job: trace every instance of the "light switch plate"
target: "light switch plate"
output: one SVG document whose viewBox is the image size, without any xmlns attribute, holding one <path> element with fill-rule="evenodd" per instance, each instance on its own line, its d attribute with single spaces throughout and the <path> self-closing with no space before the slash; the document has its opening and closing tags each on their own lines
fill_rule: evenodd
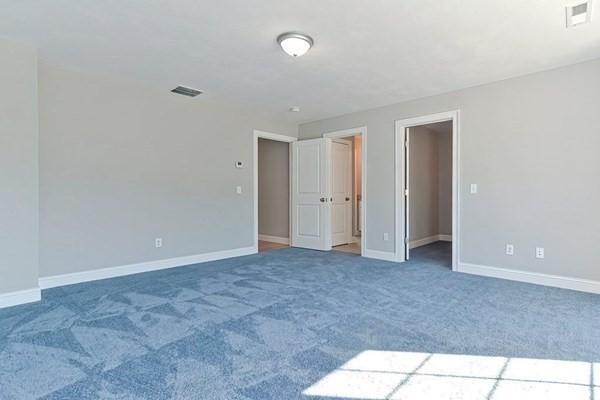
<svg viewBox="0 0 600 400">
<path fill-rule="evenodd" d="M 236 192 L 237 194 L 241 194 L 242 192 L 242 186 L 236 186 Z"/>
<path fill-rule="evenodd" d="M 478 190 L 477 184 L 472 183 L 470 186 L 470 192 L 471 194 L 475 194 L 479 191 Z"/>
<path fill-rule="evenodd" d="M 541 247 L 537 247 L 536 250 L 536 258 L 541 259 L 543 259 L 545 257 L 545 253 L 544 248 Z"/>
</svg>

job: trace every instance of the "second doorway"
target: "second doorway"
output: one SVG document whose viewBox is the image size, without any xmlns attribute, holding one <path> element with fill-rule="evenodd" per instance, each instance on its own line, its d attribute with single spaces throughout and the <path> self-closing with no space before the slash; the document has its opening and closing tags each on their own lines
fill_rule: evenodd
<svg viewBox="0 0 600 400">
<path fill-rule="evenodd" d="M 332 210 L 331 214 L 332 222 L 331 226 L 333 250 L 341 251 L 361 255 L 362 217 L 362 139 L 360 135 L 332 139 L 331 158 L 331 186 L 332 190 L 331 203 Z"/>
</svg>

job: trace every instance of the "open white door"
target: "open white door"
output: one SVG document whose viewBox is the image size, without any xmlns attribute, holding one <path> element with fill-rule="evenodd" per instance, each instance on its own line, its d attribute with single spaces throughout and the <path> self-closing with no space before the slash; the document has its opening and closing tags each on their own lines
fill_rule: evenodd
<svg viewBox="0 0 600 400">
<path fill-rule="evenodd" d="M 405 260 L 409 261 L 410 245 L 410 228 L 409 230 L 410 217 L 409 187 L 410 179 L 410 128 L 406 128 L 405 133 L 405 144 L 404 148 L 405 154 L 405 186 L 404 190 L 405 202 L 405 244 L 404 242 L 405 250 Z"/>
<path fill-rule="evenodd" d="M 331 250 L 331 227 L 330 174 L 330 167 L 331 139 L 324 138 L 300 141 L 292 143 L 292 225 L 291 246 L 320 250 Z"/>
<path fill-rule="evenodd" d="M 331 144 L 331 188 L 332 186 L 331 195 L 332 202 L 331 206 L 332 220 L 332 246 L 336 246 L 350 243 L 352 238 L 352 145 L 351 141 L 340 139 L 334 139 Z"/>
</svg>

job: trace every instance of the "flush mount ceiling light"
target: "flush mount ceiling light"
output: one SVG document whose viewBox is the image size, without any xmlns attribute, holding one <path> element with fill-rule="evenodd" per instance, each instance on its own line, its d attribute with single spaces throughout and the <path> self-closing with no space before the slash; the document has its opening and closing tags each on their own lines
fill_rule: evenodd
<svg viewBox="0 0 600 400">
<path fill-rule="evenodd" d="M 289 55 L 294 57 L 298 57 L 304 55 L 313 45 L 313 40 L 310 36 L 303 34 L 295 32 L 288 32 L 280 35 L 277 39 L 278 42 L 284 51 Z"/>
</svg>

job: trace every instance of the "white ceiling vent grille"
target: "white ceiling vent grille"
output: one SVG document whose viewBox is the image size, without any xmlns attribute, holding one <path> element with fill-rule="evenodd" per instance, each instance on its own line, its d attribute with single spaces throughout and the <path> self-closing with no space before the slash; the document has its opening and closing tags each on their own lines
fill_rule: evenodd
<svg viewBox="0 0 600 400">
<path fill-rule="evenodd" d="M 592 7 L 592 0 L 588 0 L 588 1 L 569 6 L 566 7 L 566 22 L 567 28 L 590 22 L 591 21 Z"/>
<path fill-rule="evenodd" d="M 195 97 L 203 93 L 202 91 L 195 89 L 193 89 L 188 87 L 180 86 L 179 86 L 174 89 L 170 91 L 177 94 L 179 94 L 184 95 L 190 97 Z"/>
</svg>

